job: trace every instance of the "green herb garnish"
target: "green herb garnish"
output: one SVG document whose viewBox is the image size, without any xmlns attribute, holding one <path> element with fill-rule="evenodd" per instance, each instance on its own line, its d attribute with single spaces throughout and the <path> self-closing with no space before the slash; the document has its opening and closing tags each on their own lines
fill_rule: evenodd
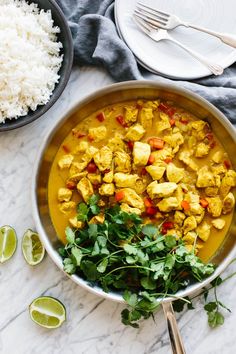
<svg viewBox="0 0 236 354">
<path fill-rule="evenodd" d="M 138 320 L 150 317 L 159 305 L 156 299 L 175 294 L 179 290 L 186 287 L 189 283 L 195 280 L 200 281 L 214 272 L 214 266 L 210 264 L 204 264 L 194 253 L 194 248 L 190 253 L 182 241 L 177 239 L 174 235 L 162 236 L 159 227 L 151 224 L 143 225 L 140 217 L 135 214 L 131 214 L 124 212 L 117 206 L 104 210 L 105 219 L 104 223 L 100 224 L 89 223 L 92 217 L 100 212 L 97 196 L 92 196 L 87 204 L 79 203 L 77 219 L 85 222 L 85 226 L 82 230 L 66 228 L 67 245 L 59 251 L 63 259 L 65 271 L 70 274 L 77 273 L 91 283 L 100 285 L 104 291 L 117 290 L 121 292 L 129 307 L 122 311 L 122 323 L 138 328 Z"/>
</svg>

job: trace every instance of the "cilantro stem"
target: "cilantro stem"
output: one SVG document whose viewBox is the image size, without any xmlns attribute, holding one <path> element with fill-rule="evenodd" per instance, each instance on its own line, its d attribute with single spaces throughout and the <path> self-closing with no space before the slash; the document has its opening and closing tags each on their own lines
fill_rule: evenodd
<svg viewBox="0 0 236 354">
<path fill-rule="evenodd" d="M 109 259 L 110 258 L 116 254 L 121 253 L 119 252 L 123 252 L 123 250 L 120 250 L 116 251 L 110 254 L 103 258 L 102 257 L 102 261 L 101 259 L 95 264 L 97 265 L 98 264 L 105 259 Z"/>
<path fill-rule="evenodd" d="M 119 270 L 126 269 L 132 269 L 130 268 L 137 269 L 143 269 L 148 270 L 154 272 L 154 270 L 148 267 L 139 266 L 135 265 L 136 266 L 124 266 L 116 268 L 112 270 L 104 276 L 104 278 L 109 275 Z"/>
</svg>

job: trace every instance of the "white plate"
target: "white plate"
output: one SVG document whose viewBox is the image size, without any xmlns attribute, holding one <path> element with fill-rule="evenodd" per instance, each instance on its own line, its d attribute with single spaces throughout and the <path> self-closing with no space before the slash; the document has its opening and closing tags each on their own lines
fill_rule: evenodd
<svg viewBox="0 0 236 354">
<path fill-rule="evenodd" d="M 137 0 L 115 0 L 115 13 L 116 23 L 121 36 L 132 51 L 140 63 L 151 71 L 176 79 L 181 79 L 188 80 L 200 78 L 211 75 L 211 72 L 204 66 L 193 58 L 179 47 L 169 41 L 155 42 L 139 30 L 133 20 L 132 16 Z M 236 0 L 142 0 L 143 3 L 177 15 L 183 20 L 221 32 L 227 32 L 236 35 L 236 23 L 235 19 L 236 7 Z M 236 50 L 224 44 L 218 39 L 208 35 L 189 28 L 179 27 L 169 32 L 173 37 L 203 55 L 226 68 L 236 61 Z"/>
</svg>

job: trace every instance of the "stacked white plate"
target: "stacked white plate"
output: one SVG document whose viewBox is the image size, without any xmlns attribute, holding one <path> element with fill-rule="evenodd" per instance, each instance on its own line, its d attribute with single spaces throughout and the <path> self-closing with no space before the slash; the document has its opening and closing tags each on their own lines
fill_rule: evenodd
<svg viewBox="0 0 236 354">
<path fill-rule="evenodd" d="M 150 71 L 170 78 L 188 80 L 205 77 L 212 74 L 207 68 L 197 61 L 182 49 L 169 41 L 163 41 L 156 43 L 139 29 L 135 23 L 132 17 L 137 1 L 135 0 L 115 0 L 115 18 L 118 31 L 121 37 L 134 54 L 138 62 L 144 67 Z M 236 24 L 235 20 L 236 4 L 236 0 L 144 0 L 140 1 L 142 3 L 178 16 L 184 21 L 220 32 L 229 33 L 236 36 Z M 168 32 L 173 36 L 173 37 L 189 47 L 205 56 L 210 60 L 226 68 L 236 61 L 236 49 L 223 44 L 219 39 L 204 33 L 188 28 L 182 26 Z"/>
</svg>

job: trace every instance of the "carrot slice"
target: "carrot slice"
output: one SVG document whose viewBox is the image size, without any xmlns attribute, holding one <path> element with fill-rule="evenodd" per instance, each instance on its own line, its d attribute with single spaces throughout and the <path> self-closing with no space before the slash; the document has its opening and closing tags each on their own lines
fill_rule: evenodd
<svg viewBox="0 0 236 354">
<path fill-rule="evenodd" d="M 115 197 L 115 198 L 117 202 L 121 201 L 124 197 L 125 196 L 125 192 L 121 190 L 122 191 L 116 192 Z"/>
<path fill-rule="evenodd" d="M 183 200 L 181 203 L 181 205 L 184 210 L 185 211 L 189 211 L 190 209 L 190 205 L 188 201 L 187 200 Z"/>
<path fill-rule="evenodd" d="M 120 115 L 116 117 L 117 122 L 122 126 L 125 127 L 127 127 L 127 123 L 125 121 L 123 116 L 121 115 Z"/>
<path fill-rule="evenodd" d="M 225 165 L 226 169 L 230 169 L 231 165 L 229 161 L 227 160 L 224 161 L 224 167 Z"/>
<path fill-rule="evenodd" d="M 146 210 L 146 214 L 150 216 L 152 216 L 156 214 L 157 210 L 157 208 L 153 206 L 149 206 L 151 207 L 147 207 Z"/>
<path fill-rule="evenodd" d="M 171 157 L 167 157 L 169 158 L 164 159 L 164 162 L 168 164 L 172 162 L 172 158 Z"/>
<path fill-rule="evenodd" d="M 207 208 L 209 204 L 207 200 L 205 199 L 200 199 L 200 204 L 203 208 Z"/>
<path fill-rule="evenodd" d="M 148 197 L 147 197 L 145 198 L 144 199 L 144 204 L 146 208 L 151 207 L 155 206 L 154 205 L 153 201 Z"/>
<path fill-rule="evenodd" d="M 163 149 L 164 145 L 164 143 L 165 143 L 163 139 L 159 138 L 150 138 L 148 141 L 148 142 L 150 145 L 152 149 L 156 149 L 158 150 Z"/>
<path fill-rule="evenodd" d="M 100 112 L 96 117 L 100 122 L 103 122 L 105 120 L 105 116 L 104 112 Z"/>
<path fill-rule="evenodd" d="M 150 165 L 154 163 L 155 162 L 155 158 L 154 155 L 150 154 L 147 164 Z"/>
</svg>

